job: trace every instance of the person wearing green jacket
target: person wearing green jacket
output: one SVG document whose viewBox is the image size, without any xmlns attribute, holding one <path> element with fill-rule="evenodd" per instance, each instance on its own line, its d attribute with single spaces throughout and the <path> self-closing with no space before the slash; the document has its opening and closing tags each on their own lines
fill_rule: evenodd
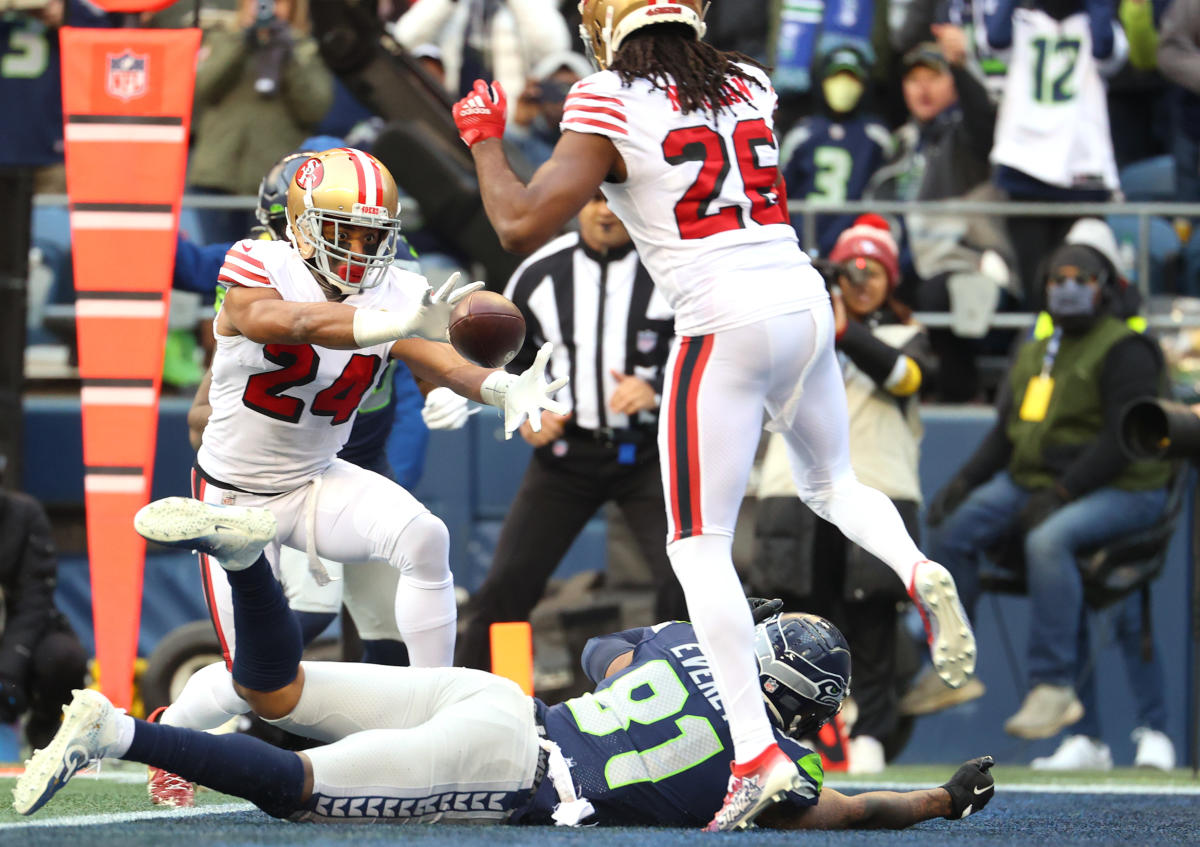
<svg viewBox="0 0 1200 847">
<path fill-rule="evenodd" d="M 1156 343 L 1125 321 L 1124 287 L 1113 261 L 1093 245 L 1067 242 L 1050 254 L 1044 277 L 1048 316 L 1018 350 L 1002 391 L 995 425 L 963 468 L 931 501 L 926 522 L 939 528 L 930 552 L 952 572 L 970 616 L 979 596 L 979 555 L 1014 535 L 1023 542 L 1032 612 L 1027 664 L 1031 686 L 1020 710 L 1005 723 L 1006 732 L 1025 739 L 1049 738 L 1088 715 L 1091 733 L 1099 737 L 1094 704 L 1084 705 L 1093 693 L 1085 671 L 1089 664 L 1086 611 L 1076 554 L 1152 526 L 1163 516 L 1171 468 L 1161 461 L 1130 461 L 1119 447 L 1119 413 L 1134 399 L 1158 394 L 1163 383 L 1163 359 Z M 1158 704 L 1145 709 L 1144 720 L 1161 734 L 1166 715 L 1161 706 L 1161 669 L 1153 662 L 1140 686 L 1151 700 L 1157 688 Z"/>
</svg>

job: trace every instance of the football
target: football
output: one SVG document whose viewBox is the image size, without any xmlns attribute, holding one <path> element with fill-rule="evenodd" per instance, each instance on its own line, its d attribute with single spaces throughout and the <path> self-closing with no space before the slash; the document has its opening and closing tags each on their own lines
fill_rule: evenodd
<svg viewBox="0 0 1200 847">
<path fill-rule="evenodd" d="M 499 294 L 484 289 L 472 293 L 456 304 L 451 315 L 448 328 L 450 341 L 459 354 L 482 367 L 501 368 L 514 358 L 524 342 L 526 328 L 524 319 L 519 309 L 511 301 Z"/>
</svg>

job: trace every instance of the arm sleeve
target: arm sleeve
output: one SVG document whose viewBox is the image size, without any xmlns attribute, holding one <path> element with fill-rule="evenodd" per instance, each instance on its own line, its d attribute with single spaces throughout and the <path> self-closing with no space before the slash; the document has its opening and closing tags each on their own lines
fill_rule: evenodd
<svg viewBox="0 0 1200 847">
<path fill-rule="evenodd" d="M 197 106 L 218 103 L 235 85 L 243 70 L 248 51 L 245 36 L 241 33 L 214 31 L 206 38 L 202 50 L 207 47 L 207 54 L 197 66 L 195 82 L 195 99 Z"/>
<path fill-rule="evenodd" d="M 1162 366 L 1144 337 L 1134 336 L 1114 344 L 1106 358 L 1100 376 L 1100 391 L 1105 425 L 1097 437 L 1065 470 L 1059 481 L 1071 499 L 1075 499 L 1105 485 L 1117 476 L 1129 463 L 1120 446 L 1120 417 L 1122 411 L 1131 401 L 1154 394 L 1152 387 L 1157 386 Z"/>
<path fill-rule="evenodd" d="M 598 683 L 602 680 L 608 667 L 615 658 L 633 649 L 646 638 L 654 633 L 651 627 L 640 627 L 608 635 L 590 638 L 584 647 L 581 658 L 582 668 L 589 679 L 594 683 Z"/>
<path fill-rule="evenodd" d="M 1160 29 L 1160 39 L 1157 56 L 1159 69 L 1166 78 L 1194 93 L 1200 93 L 1200 0 L 1173 0 L 1164 15 Z"/>
<path fill-rule="evenodd" d="M 441 30 L 456 8 L 454 0 L 422 0 L 416 3 L 398 19 L 392 29 L 392 35 L 404 48 L 410 51 L 423 44 L 437 41 Z"/>
<path fill-rule="evenodd" d="M 283 82 L 281 89 L 289 110 L 297 122 L 303 126 L 314 127 L 323 119 L 333 103 L 334 87 L 333 77 L 320 57 L 316 41 L 311 38 L 298 39 L 286 64 Z"/>
<path fill-rule="evenodd" d="M 1129 62 L 1136 70 L 1153 70 L 1156 66 L 1156 53 L 1159 41 L 1159 36 L 1154 24 L 1153 5 L 1145 0 L 1138 2 L 1134 0 L 1122 0 L 1119 9 L 1120 19 L 1129 43 Z"/>
<path fill-rule="evenodd" d="M 172 281 L 173 288 L 190 291 L 211 297 L 214 293 L 219 275 L 227 253 L 233 244 L 198 245 L 178 235 L 175 265 Z"/>
<path fill-rule="evenodd" d="M 545 0 L 508 0 L 507 5 L 516 22 L 518 34 L 527 55 L 531 57 L 534 63 L 542 57 L 556 53 L 571 50 L 571 34 L 564 18 L 554 4 Z"/>
<path fill-rule="evenodd" d="M 997 111 L 986 89 L 975 74 L 968 69 L 955 67 L 950 70 L 957 89 L 959 102 L 963 118 L 963 125 L 969 137 L 972 146 L 984 157 L 989 153 L 994 140 Z"/>
<path fill-rule="evenodd" d="M 0 640 L 0 676 L 23 681 L 34 648 L 43 635 L 54 610 L 54 596 L 57 574 L 57 562 L 48 519 L 40 504 L 30 497 L 14 496 L 9 499 L 9 508 L 14 512 L 11 526 L 23 534 L 23 542 L 19 548 L 19 561 L 12 584 L 5 585 L 5 606 L 9 617 Z"/>
<path fill-rule="evenodd" d="M 843 334 L 837 341 L 838 348 L 848 356 L 854 364 L 871 378 L 879 386 L 886 389 L 886 383 L 892 373 L 897 361 L 904 354 L 877 338 L 864 324 L 850 319 Z"/>
<path fill-rule="evenodd" d="M 1013 13 L 1017 4 L 1016 0 L 999 0 L 992 14 L 987 15 L 985 23 L 988 47 L 999 50 L 1004 50 L 1012 47 L 1013 33 Z"/>
</svg>

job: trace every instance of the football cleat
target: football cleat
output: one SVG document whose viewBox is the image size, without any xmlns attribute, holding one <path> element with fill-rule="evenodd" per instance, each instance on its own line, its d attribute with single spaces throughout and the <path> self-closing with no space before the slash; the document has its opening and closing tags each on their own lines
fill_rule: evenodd
<svg viewBox="0 0 1200 847">
<path fill-rule="evenodd" d="M 908 592 L 919 612 L 925 627 L 934 670 L 947 686 L 958 689 L 974 674 L 976 660 L 976 644 L 971 625 L 959 599 L 953 578 L 942 565 L 925 559 L 915 566 Z"/>
<path fill-rule="evenodd" d="M 149 765 L 148 770 L 147 789 L 150 800 L 153 805 L 176 807 L 192 807 L 195 803 L 195 785 L 179 775 Z"/>
<path fill-rule="evenodd" d="M 13 790 L 13 805 L 18 814 L 32 815 L 47 802 L 81 769 L 93 760 L 101 759 L 118 739 L 117 717 L 124 710 L 118 710 L 99 692 L 89 689 L 73 690 L 74 698 L 70 704 L 64 707 L 64 717 L 61 725 L 48 746 L 35 752 Z"/>
<path fill-rule="evenodd" d="M 789 791 L 797 791 L 804 785 L 797 766 L 777 744 L 773 744 L 745 765 L 731 764 L 732 773 L 722 806 L 704 830 L 710 832 L 724 832 L 748 828 L 762 812 L 785 797 Z"/>
<path fill-rule="evenodd" d="M 151 503 L 141 508 L 134 517 L 135 530 L 145 538 L 165 546 L 189 549 L 215 557 L 226 570 L 243 570 L 255 562 L 265 546 L 275 538 L 277 522 L 270 510 L 263 508 L 212 505 L 187 497 L 168 497 Z"/>
<path fill-rule="evenodd" d="M 192 807 L 195 802 L 195 787 L 193 783 L 178 775 L 153 766 L 148 766 L 147 787 L 148 795 L 152 804 L 156 805 L 176 807 Z M 158 722 L 167 708 L 163 706 L 156 709 L 146 718 L 150 722 Z"/>
</svg>

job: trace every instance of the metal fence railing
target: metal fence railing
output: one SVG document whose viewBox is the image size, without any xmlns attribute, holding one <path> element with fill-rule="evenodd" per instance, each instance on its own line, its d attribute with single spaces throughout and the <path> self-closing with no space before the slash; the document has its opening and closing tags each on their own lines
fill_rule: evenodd
<svg viewBox="0 0 1200 847">
<path fill-rule="evenodd" d="M 874 213 L 899 216 L 918 214 L 928 217 L 992 216 L 999 217 L 1136 217 L 1138 238 L 1135 247 L 1134 277 L 1144 296 L 1150 294 L 1149 283 L 1151 274 L 1150 227 L 1153 218 L 1171 219 L 1182 218 L 1200 221 L 1200 203 L 1126 202 L 1080 203 L 1048 203 L 1017 201 L 978 201 L 952 200 L 917 202 L 911 201 L 864 200 L 832 203 L 792 199 L 788 203 L 789 212 L 802 218 L 799 233 L 801 245 L 811 253 L 817 249 L 817 217 L 821 215 Z M 184 207 L 198 209 L 231 209 L 250 210 L 256 207 L 257 199 L 254 195 L 221 196 L 185 194 L 182 201 Z M 1151 315 L 1148 319 L 1152 327 L 1200 327 L 1200 316 L 1177 314 Z M 1020 314 L 998 314 L 992 317 L 992 326 L 999 328 L 1022 328 L 1031 324 L 1032 316 Z M 36 206 L 66 206 L 69 200 L 65 194 L 35 195 L 34 202 Z M 950 326 L 950 316 L 938 313 L 918 313 L 917 318 L 930 327 Z M 403 195 L 400 200 L 403 213 L 419 220 L 419 205 L 411 198 Z"/>
</svg>

